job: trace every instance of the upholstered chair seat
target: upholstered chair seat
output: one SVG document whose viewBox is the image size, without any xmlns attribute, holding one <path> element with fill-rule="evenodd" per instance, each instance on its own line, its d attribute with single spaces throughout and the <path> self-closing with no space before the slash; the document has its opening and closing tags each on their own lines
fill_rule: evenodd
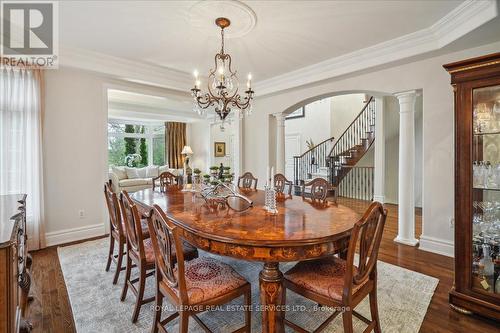
<svg viewBox="0 0 500 333">
<path fill-rule="evenodd" d="M 335 257 L 329 257 L 311 261 L 306 261 L 298 263 L 284 274 L 285 279 L 305 289 L 320 295 L 337 300 L 342 300 L 342 296 L 345 278 L 347 264 L 345 260 Z M 360 289 L 365 283 L 354 286 L 353 293 Z M 354 274 L 357 274 L 357 266 L 353 267 Z"/>
<path fill-rule="evenodd" d="M 379 202 L 373 202 L 360 220 L 354 224 L 350 234 L 350 238 L 346 253 L 340 258 L 331 256 L 313 261 L 299 263 L 284 274 L 284 281 L 285 291 L 290 290 L 324 306 L 338 308 L 313 332 L 319 332 L 326 328 L 338 315 L 342 315 L 344 333 L 353 333 L 353 316 L 365 323 L 367 326 L 363 332 L 381 333 L 377 301 L 377 257 L 387 215 L 387 211 Z M 356 306 L 367 297 L 369 298 L 371 320 L 355 310 Z M 285 324 L 294 330 L 302 333 L 309 332 L 291 320 L 285 317 Z M 357 249 L 359 249 L 357 257 L 355 256 Z M 342 312 L 339 308 L 345 308 Z"/>
<path fill-rule="evenodd" d="M 210 310 L 211 307 L 224 304 L 242 296 L 245 307 L 243 311 L 245 322 L 244 326 L 234 331 L 238 333 L 251 331 L 251 285 L 229 265 L 212 258 L 204 257 L 194 259 L 190 261 L 185 261 L 186 255 L 182 248 L 183 240 L 181 234 L 181 230 L 170 220 L 159 206 L 155 205 L 148 218 L 148 224 L 150 229 L 151 241 L 155 255 L 156 297 L 152 333 L 167 332 L 164 326 L 178 317 L 179 321 L 178 333 L 190 333 L 189 324 L 191 316 L 200 325 L 204 332 L 212 332 L 196 314 Z M 170 304 L 175 305 L 178 311 L 163 319 L 161 310 L 164 298 L 167 298 Z M 177 249 L 173 258 L 172 249 Z"/>
<path fill-rule="evenodd" d="M 249 283 L 229 265 L 212 258 L 204 257 L 200 257 L 185 263 L 185 277 L 188 300 L 190 304 L 196 304 L 203 303 L 216 298 L 223 296 L 230 292 Z M 173 271 L 177 274 L 177 268 Z"/>
</svg>

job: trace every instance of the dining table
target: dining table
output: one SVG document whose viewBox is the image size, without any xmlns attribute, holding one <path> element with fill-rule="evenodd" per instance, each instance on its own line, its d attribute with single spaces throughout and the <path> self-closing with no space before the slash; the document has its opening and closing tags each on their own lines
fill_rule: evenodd
<svg viewBox="0 0 500 333">
<path fill-rule="evenodd" d="M 262 332 L 284 332 L 285 294 L 283 283 L 283 274 L 278 263 L 310 260 L 336 254 L 345 256 L 352 228 L 361 216 L 349 207 L 331 202 L 319 203 L 300 196 L 279 196 L 276 201 L 277 211 L 270 213 L 264 208 L 265 191 L 250 189 L 238 189 L 240 193 L 252 201 L 252 206 L 244 211 L 234 210 L 227 206 L 208 202 L 195 192 L 170 189 L 162 192 L 158 189 L 146 189 L 133 193 L 131 197 L 143 216 L 149 216 L 154 205 L 158 205 L 181 231 L 181 237 L 195 247 L 214 254 L 250 261 L 263 262 L 259 276 L 260 304 L 259 309 L 262 313 Z"/>
</svg>

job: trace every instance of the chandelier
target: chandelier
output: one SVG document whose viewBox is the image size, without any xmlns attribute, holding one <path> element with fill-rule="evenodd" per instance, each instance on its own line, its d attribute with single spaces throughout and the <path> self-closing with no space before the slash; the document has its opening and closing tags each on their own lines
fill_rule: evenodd
<svg viewBox="0 0 500 333">
<path fill-rule="evenodd" d="M 200 87 L 201 83 L 197 71 L 194 72 L 195 80 L 195 85 L 191 90 L 194 101 L 194 110 L 200 115 L 206 115 L 206 110 L 210 107 L 214 107 L 215 112 L 223 122 L 233 109 L 238 109 L 242 111 L 241 116 L 245 110 L 246 115 L 250 115 L 252 109 L 251 102 L 254 92 L 251 87 L 251 81 L 252 77 L 250 73 L 248 74 L 247 87 L 243 98 L 239 93 L 239 84 L 236 72 L 231 68 L 231 56 L 224 51 L 224 29 L 230 25 L 230 20 L 223 17 L 215 19 L 215 24 L 221 28 L 221 51 L 215 55 L 214 64 L 215 67 L 209 71 L 207 88 L 207 92 L 202 93 Z"/>
</svg>

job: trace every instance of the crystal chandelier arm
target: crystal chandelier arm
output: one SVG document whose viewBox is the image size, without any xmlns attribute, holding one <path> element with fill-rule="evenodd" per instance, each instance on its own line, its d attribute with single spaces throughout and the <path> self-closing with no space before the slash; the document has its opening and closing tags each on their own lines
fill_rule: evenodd
<svg viewBox="0 0 500 333">
<path fill-rule="evenodd" d="M 238 95 L 232 100 L 230 104 L 235 107 L 239 108 L 243 110 L 249 107 L 253 92 L 249 92 L 251 93 L 247 93 L 247 97 L 244 98 L 243 101 L 240 95 Z"/>
<path fill-rule="evenodd" d="M 206 93 L 202 96 L 197 96 L 196 101 L 200 108 L 205 109 L 213 105 L 216 100 L 213 98 L 207 93 Z"/>
</svg>

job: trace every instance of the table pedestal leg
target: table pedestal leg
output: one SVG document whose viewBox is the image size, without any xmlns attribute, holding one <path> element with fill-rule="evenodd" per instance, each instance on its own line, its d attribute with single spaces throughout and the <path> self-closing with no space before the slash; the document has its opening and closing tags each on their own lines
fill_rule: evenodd
<svg viewBox="0 0 500 333">
<path fill-rule="evenodd" d="M 259 279 L 260 293 L 260 301 L 262 308 L 262 332 L 267 333 L 280 333 L 284 332 L 284 322 L 285 312 L 284 308 L 285 302 L 285 291 L 283 285 L 283 275 L 279 268 L 279 263 L 265 263 L 263 269 L 260 273 Z"/>
</svg>

